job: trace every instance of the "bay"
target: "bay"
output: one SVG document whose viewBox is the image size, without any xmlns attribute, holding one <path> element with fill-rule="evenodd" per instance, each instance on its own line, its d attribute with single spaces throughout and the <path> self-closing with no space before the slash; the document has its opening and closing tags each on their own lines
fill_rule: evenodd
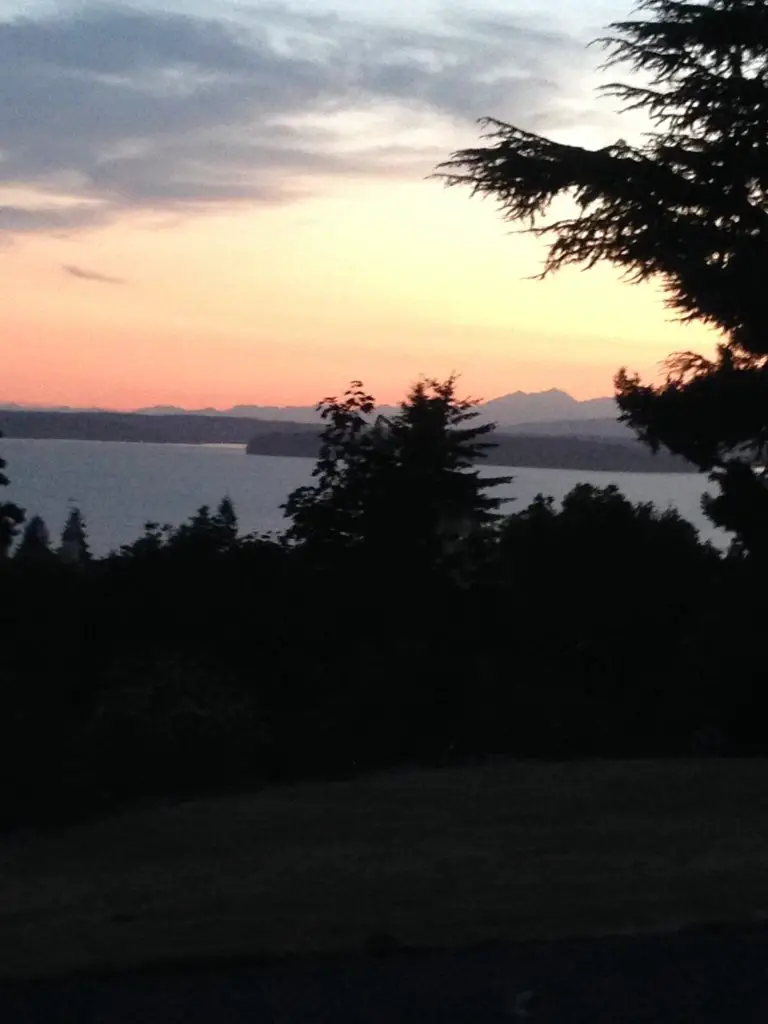
<svg viewBox="0 0 768 1024">
<path fill-rule="evenodd" d="M 138 538 L 147 520 L 178 525 L 204 504 L 214 506 L 227 494 L 233 499 L 243 532 L 283 530 L 286 524 L 279 507 L 291 490 L 310 481 L 315 461 L 309 459 L 246 455 L 243 445 L 193 445 L 47 440 L 1 439 L 0 447 L 11 483 L 0 496 L 44 518 L 54 538 L 60 533 L 70 504 L 78 505 L 86 518 L 92 552 L 102 555 Z M 700 509 L 701 498 L 709 483 L 702 474 L 619 473 L 548 469 L 485 467 L 482 472 L 490 476 L 512 474 L 515 479 L 497 492 L 509 501 L 507 512 L 523 509 L 540 491 L 559 500 L 580 481 L 603 486 L 614 482 L 631 501 L 651 501 L 660 508 L 675 507 L 699 529 L 702 537 L 724 546 L 729 538 L 710 524 Z"/>
</svg>

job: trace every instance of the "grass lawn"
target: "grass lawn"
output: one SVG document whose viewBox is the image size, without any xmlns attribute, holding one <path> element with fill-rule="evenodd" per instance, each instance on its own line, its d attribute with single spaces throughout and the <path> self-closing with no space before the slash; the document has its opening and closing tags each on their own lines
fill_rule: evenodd
<svg viewBox="0 0 768 1024">
<path fill-rule="evenodd" d="M 240 957 L 362 948 L 381 935 L 406 945 L 457 945 L 492 939 L 564 937 L 768 918 L 768 761 L 685 761 L 558 764 L 508 764 L 437 771 L 387 773 L 352 781 L 294 786 L 259 793 L 129 811 L 48 833 L 23 832 L 0 841 L 0 976 L 42 975 L 81 969 L 107 969 L 187 959 Z"/>
</svg>

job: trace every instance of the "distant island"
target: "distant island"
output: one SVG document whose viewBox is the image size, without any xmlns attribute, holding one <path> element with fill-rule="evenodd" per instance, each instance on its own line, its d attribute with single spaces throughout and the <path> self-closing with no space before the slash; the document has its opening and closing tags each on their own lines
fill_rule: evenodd
<svg viewBox="0 0 768 1024">
<path fill-rule="evenodd" d="M 243 444 L 250 455 L 316 458 L 319 447 L 319 425 L 315 423 L 182 413 L 129 413 L 90 411 L 63 411 L 0 409 L 0 431 L 9 438 L 109 441 L 144 443 L 210 444 Z M 667 453 L 653 454 L 614 419 L 582 419 L 503 425 L 494 436 L 497 447 L 489 452 L 485 465 L 530 467 L 615 472 L 644 472 L 683 473 L 696 471 L 685 460 Z"/>
<path fill-rule="evenodd" d="M 497 432 L 492 436 L 496 447 L 489 450 L 482 464 L 492 466 L 568 469 L 613 472 L 631 472 L 690 473 L 696 471 L 695 467 L 680 457 L 661 452 L 655 455 L 637 440 L 608 441 L 593 437 L 571 436 L 551 436 L 543 434 L 519 434 Z M 272 432 L 258 432 L 248 441 L 247 454 L 316 458 L 319 450 L 319 432 L 303 430 L 292 432 L 284 430 Z"/>
<path fill-rule="evenodd" d="M 272 433 L 282 430 L 298 433 L 304 430 L 317 434 L 317 425 L 261 421 L 247 418 L 185 414 L 154 415 L 129 412 L 81 411 L 14 410 L 0 409 L 0 431 L 9 438 L 77 440 L 193 444 L 247 444 L 255 434 L 264 431 Z"/>
</svg>

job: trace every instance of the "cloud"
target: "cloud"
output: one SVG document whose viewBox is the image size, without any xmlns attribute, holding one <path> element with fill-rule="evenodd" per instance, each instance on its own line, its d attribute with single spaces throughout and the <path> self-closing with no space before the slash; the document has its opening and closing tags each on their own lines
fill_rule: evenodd
<svg viewBox="0 0 768 1024">
<path fill-rule="evenodd" d="M 73 277 L 87 281 L 110 285 L 123 285 L 127 283 L 125 279 L 118 277 L 104 274 L 93 270 L 70 264 L 63 264 L 61 268 L 65 273 Z"/>
<path fill-rule="evenodd" d="M 112 212 L 106 205 L 86 203 L 76 203 L 68 205 L 37 205 L 30 207 L 15 205 L 0 206 L 0 233 L 17 234 L 44 232 L 57 234 L 70 232 L 78 229 L 98 226 L 108 221 Z"/>
<path fill-rule="evenodd" d="M 0 229 L 8 232 L 65 231 L 98 225 L 131 210 L 194 211 L 224 204 L 285 202 L 321 188 L 323 180 L 340 176 L 428 174 L 448 150 L 476 138 L 475 119 L 486 114 L 518 119 L 533 127 L 557 109 L 563 81 L 583 59 L 581 41 L 527 18 L 454 14 L 420 30 L 356 21 L 328 13 L 305 13 L 268 3 L 219 19 L 122 6 L 88 4 L 42 16 L 0 21 L 0 187 L 32 189 L 39 199 L 33 209 L 18 205 L 0 206 Z"/>
</svg>

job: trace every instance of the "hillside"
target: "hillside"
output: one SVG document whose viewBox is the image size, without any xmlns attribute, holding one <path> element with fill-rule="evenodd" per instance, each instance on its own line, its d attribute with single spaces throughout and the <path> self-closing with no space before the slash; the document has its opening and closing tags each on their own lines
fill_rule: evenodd
<svg viewBox="0 0 768 1024">
<path fill-rule="evenodd" d="M 768 832 L 768 768 L 764 761 L 732 760 L 647 762 L 515 763 L 437 771 L 392 772 L 341 782 L 296 785 L 253 794 L 140 809 L 42 834 L 24 832 L 0 840 L 0 976 L 46 975 L 69 971 L 123 968 L 139 964 L 211 960 L 394 945 L 451 946 L 496 939 L 548 938 L 674 928 L 694 922 L 751 920 L 768 905 L 768 876 L 764 868 L 765 837 Z"/>
</svg>

